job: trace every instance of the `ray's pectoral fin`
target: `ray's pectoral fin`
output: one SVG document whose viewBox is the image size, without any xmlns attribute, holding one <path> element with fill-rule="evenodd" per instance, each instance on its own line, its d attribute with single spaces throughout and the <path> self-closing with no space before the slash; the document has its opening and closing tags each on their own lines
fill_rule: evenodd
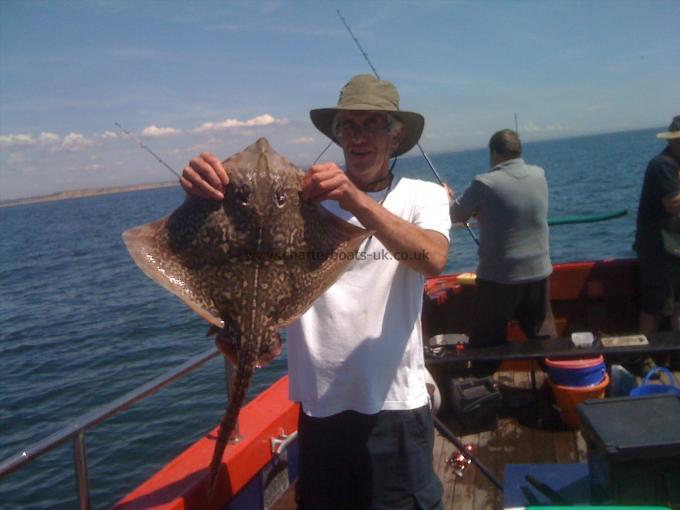
<svg viewBox="0 0 680 510">
<path fill-rule="evenodd" d="M 196 277 L 183 259 L 174 252 L 171 246 L 168 227 L 169 216 L 154 222 L 129 229 L 124 232 L 122 236 L 129 253 L 135 262 L 144 273 L 155 282 L 180 298 L 190 308 L 200 316 L 217 327 L 222 327 L 223 323 L 219 316 L 219 311 L 213 302 L 209 287 L 197 284 Z"/>
<path fill-rule="evenodd" d="M 281 313 L 276 325 L 281 326 L 289 324 L 301 316 L 323 292 L 325 292 L 356 259 L 360 258 L 358 251 L 362 244 L 373 232 L 353 225 L 342 220 L 322 207 L 314 204 L 302 203 L 301 208 L 305 226 L 304 238 L 298 251 L 306 256 L 294 258 L 290 265 L 291 283 L 289 292 L 281 295 Z"/>
</svg>

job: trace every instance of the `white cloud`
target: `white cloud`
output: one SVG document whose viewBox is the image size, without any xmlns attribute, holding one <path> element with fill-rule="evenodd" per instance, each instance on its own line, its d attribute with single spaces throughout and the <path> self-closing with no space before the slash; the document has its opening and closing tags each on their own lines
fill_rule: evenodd
<svg viewBox="0 0 680 510">
<path fill-rule="evenodd" d="M 42 132 L 38 138 L 38 142 L 42 145 L 52 145 L 56 144 L 60 142 L 60 136 L 55 133 L 49 132 Z"/>
<path fill-rule="evenodd" d="M 62 143 L 61 148 L 65 150 L 71 150 L 75 151 L 84 149 L 92 144 L 91 140 L 87 139 L 83 134 L 71 132 L 65 136 Z"/>
<path fill-rule="evenodd" d="M 244 121 L 236 119 L 227 119 L 221 122 L 216 123 L 208 122 L 193 130 L 196 133 L 200 133 L 225 129 L 245 127 L 265 126 L 275 124 L 283 124 L 287 123 L 287 119 L 277 119 L 269 114 L 263 114 Z"/>
<path fill-rule="evenodd" d="M 97 140 L 116 140 L 119 136 L 116 132 L 106 131 L 101 134 L 93 134 L 91 139 L 82 134 L 72 132 L 62 138 L 59 134 L 51 132 L 43 132 L 36 138 L 29 134 L 12 134 L 0 136 L 0 147 L 5 148 L 24 146 L 30 146 L 38 144 L 42 146 L 50 146 L 54 149 L 78 150 L 91 145 Z M 203 133 L 235 128 L 250 128 L 274 125 L 284 125 L 288 123 L 288 119 L 280 119 L 266 113 L 246 120 L 230 119 L 214 123 L 210 121 L 191 131 L 195 133 Z M 182 130 L 171 127 L 159 127 L 152 124 L 143 129 L 142 135 L 150 137 L 164 137 L 182 134 Z M 312 143 L 312 138 L 302 137 L 292 143 L 304 144 Z"/>
<path fill-rule="evenodd" d="M 0 147 L 8 148 L 9 147 L 21 146 L 34 145 L 36 142 L 34 138 L 30 135 L 24 134 L 12 134 L 0 136 Z"/>
<path fill-rule="evenodd" d="M 149 125 L 142 131 L 142 135 L 152 137 L 163 137 L 176 135 L 182 132 L 177 129 L 170 127 L 158 127 L 154 125 Z"/>
<path fill-rule="evenodd" d="M 524 131 L 528 133 L 553 133 L 567 130 L 564 126 L 557 124 L 553 125 L 541 126 L 531 121 L 525 125 L 520 127 L 520 132 Z"/>
<path fill-rule="evenodd" d="M 530 122 L 524 126 L 522 126 L 522 130 L 526 132 L 532 133 L 541 132 L 542 130 L 540 127 L 533 122 Z"/>
<path fill-rule="evenodd" d="M 314 142 L 314 138 L 312 137 L 301 137 L 296 139 L 292 140 L 291 144 L 310 144 Z"/>
</svg>

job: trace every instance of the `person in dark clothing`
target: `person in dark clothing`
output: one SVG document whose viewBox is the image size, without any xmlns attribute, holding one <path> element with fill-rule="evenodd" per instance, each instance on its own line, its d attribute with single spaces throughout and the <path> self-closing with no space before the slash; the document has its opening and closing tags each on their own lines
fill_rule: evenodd
<svg viewBox="0 0 680 510">
<path fill-rule="evenodd" d="M 662 317 L 670 317 L 673 330 L 680 331 L 680 242 L 674 243 L 674 239 L 680 241 L 680 115 L 676 115 L 667 131 L 657 134 L 657 138 L 667 140 L 667 145 L 664 150 L 650 161 L 646 169 L 638 209 L 636 234 L 634 248 L 638 255 L 640 265 L 641 307 L 639 326 L 642 333 L 649 333 L 658 330 Z"/>
</svg>

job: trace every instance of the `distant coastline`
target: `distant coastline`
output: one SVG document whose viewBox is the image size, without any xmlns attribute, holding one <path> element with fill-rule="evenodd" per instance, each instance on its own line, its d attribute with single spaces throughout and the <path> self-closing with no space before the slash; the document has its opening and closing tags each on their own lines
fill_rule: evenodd
<svg viewBox="0 0 680 510">
<path fill-rule="evenodd" d="M 169 181 L 163 182 L 99 188 L 88 188 L 84 189 L 58 192 L 51 194 L 25 198 L 5 200 L 0 201 L 0 208 L 47 202 L 73 199 L 91 196 L 111 194 L 146 190 L 167 187 L 178 186 L 178 181 Z"/>
</svg>

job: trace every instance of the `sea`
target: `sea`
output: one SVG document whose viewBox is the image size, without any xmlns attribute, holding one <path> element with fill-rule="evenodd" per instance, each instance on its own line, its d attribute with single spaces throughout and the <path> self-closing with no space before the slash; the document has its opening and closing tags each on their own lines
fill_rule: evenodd
<svg viewBox="0 0 680 510">
<path fill-rule="evenodd" d="M 121 238 L 123 230 L 158 219 L 174 210 L 183 201 L 183 191 L 178 187 L 88 197 L 0 209 L 0 461 L 18 453 L 73 422 L 79 416 L 113 400 L 212 347 L 212 339 L 206 335 L 208 325 L 172 295 L 148 279 L 129 258 Z M 524 159 L 545 169 L 550 191 L 550 216 L 589 215 L 627 209 L 627 216 L 606 221 L 555 226 L 549 231 L 552 262 L 635 257 L 631 247 L 642 179 L 647 162 L 665 146 L 654 136 L 661 128 L 525 143 Z M 108 508 L 219 423 L 226 402 L 223 360 L 216 358 L 199 369 L 111 419 L 87 431 L 85 438 L 93 508 Z M 71 441 L 0 480 L 0 509 L 74 509 L 78 503 Z M 441 176 L 458 192 L 463 192 L 475 175 L 488 169 L 488 150 L 479 149 L 430 155 Z M 446 272 L 474 271 L 477 262 L 476 246 L 466 229 L 454 230 Z M 257 372 L 248 398 L 255 396 L 287 371 L 285 346 L 281 357 Z M 399 159 L 394 170 L 399 175 L 435 180 L 425 160 L 419 156 Z"/>
</svg>

